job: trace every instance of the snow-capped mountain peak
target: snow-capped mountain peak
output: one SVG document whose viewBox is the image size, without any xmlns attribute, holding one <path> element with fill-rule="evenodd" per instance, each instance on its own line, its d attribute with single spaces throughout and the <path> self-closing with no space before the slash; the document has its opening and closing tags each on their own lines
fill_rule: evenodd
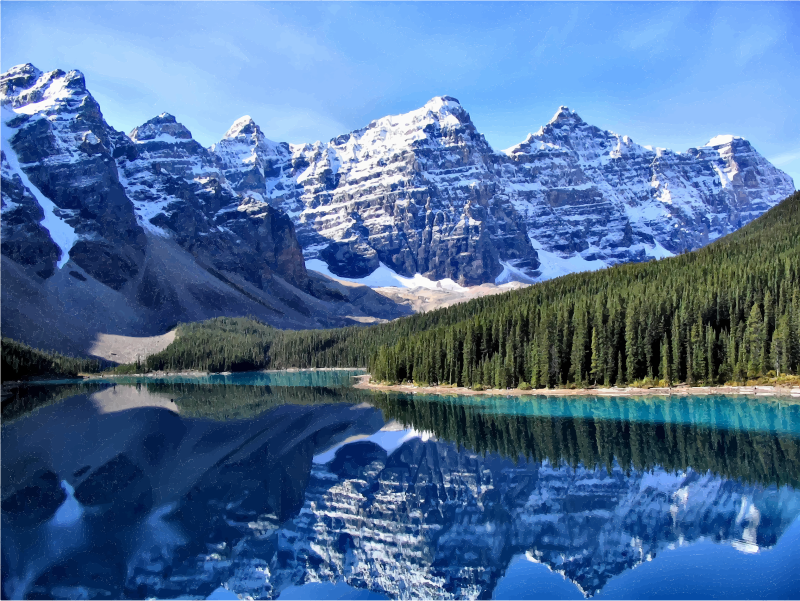
<svg viewBox="0 0 800 601">
<path fill-rule="evenodd" d="M 386 116 L 327 142 L 292 145 L 271 141 L 248 114 L 236 120 L 217 144 L 204 149 L 172 114 L 163 113 L 134 129 L 128 138 L 106 124 L 79 71 L 45 73 L 26 63 L 0 75 L 0 100 L 13 121 L 8 127 L 27 131 L 27 136 L 12 133 L 21 165 L 53 160 L 68 166 L 85 160 L 97 165 L 121 202 L 133 201 L 136 217 L 128 228 L 135 239 L 137 223 L 155 235 L 173 231 L 188 246 L 194 221 L 180 222 L 188 198 L 207 222 L 202 228 L 233 236 L 223 223 L 244 198 L 282 209 L 292 218 L 306 261 L 321 259 L 337 277 L 364 278 L 382 265 L 405 279 L 419 274 L 433 281 L 451 279 L 463 286 L 491 282 L 506 275 L 532 282 L 581 269 L 595 269 L 627 261 L 641 261 L 694 249 L 744 225 L 794 191 L 792 179 L 769 164 L 746 140 L 727 134 L 681 154 L 642 146 L 625 136 L 590 125 L 568 106 L 561 106 L 549 122 L 503 153 L 494 152 L 459 101 L 451 96 L 436 96 L 408 113 Z M 34 126 L 48 130 L 57 144 L 46 150 Z M 100 169 L 98 163 L 113 158 L 117 168 Z"/>
<path fill-rule="evenodd" d="M 461 104 L 456 98 L 449 96 L 437 96 L 428 101 L 424 106 L 425 109 L 442 114 L 449 113 L 463 112 L 464 110 Z"/>
<path fill-rule="evenodd" d="M 278 176 L 281 172 L 280 164 L 290 162 L 291 152 L 288 144 L 280 144 L 266 138 L 261 129 L 249 115 L 245 115 L 234 122 L 220 142 L 212 145 L 208 150 L 219 160 L 224 173 L 230 184 L 238 193 L 263 201 L 274 186 L 267 183 L 268 178 Z"/>
<path fill-rule="evenodd" d="M 717 135 L 710 140 L 702 146 L 707 147 L 718 148 L 718 147 L 731 144 L 735 142 L 744 141 L 742 142 L 748 143 L 745 139 L 741 137 L 732 135 Z"/>
<path fill-rule="evenodd" d="M 403 114 L 387 116 L 371 122 L 367 128 L 353 132 L 352 136 L 367 135 L 370 130 L 381 132 L 385 130 L 390 133 L 398 133 L 403 136 L 407 136 L 410 131 L 421 131 L 431 124 L 437 124 L 443 128 L 457 127 L 470 122 L 469 116 L 457 99 L 449 96 L 438 96 L 431 99 L 419 108 Z"/>
<path fill-rule="evenodd" d="M 0 77 L 0 103 L 11 107 L 16 112 L 30 115 L 51 110 L 67 101 L 79 101 L 88 95 L 83 74 L 76 70 L 65 72 L 61 70 L 56 70 L 44 73 L 29 63 L 14 68 Z"/>
<path fill-rule="evenodd" d="M 261 129 L 249 115 L 245 115 L 235 121 L 223 137 L 223 139 L 228 139 L 237 137 L 241 135 L 248 136 L 255 134 L 257 135 L 261 134 Z"/>
<path fill-rule="evenodd" d="M 548 123 L 548 125 L 558 123 L 563 124 L 567 123 L 576 124 L 580 124 L 585 123 L 578 114 L 578 113 L 569 109 L 569 107 L 562 105 Z"/>
<path fill-rule="evenodd" d="M 129 136 L 135 143 L 141 143 L 153 141 L 172 142 L 183 140 L 192 140 L 192 133 L 182 124 L 178 122 L 174 116 L 168 113 L 164 112 L 132 130 Z"/>
<path fill-rule="evenodd" d="M 9 103 L 23 91 L 28 90 L 40 79 L 43 73 L 32 64 L 26 63 L 27 64 L 18 65 L 10 69 L 0 77 L 0 99 L 4 105 Z"/>
<path fill-rule="evenodd" d="M 334 138 L 329 142 L 293 146 L 272 144 L 268 172 L 260 168 L 258 177 L 252 174 L 257 145 L 254 139 L 238 152 L 223 152 L 225 139 L 212 149 L 225 162 L 228 181 L 248 180 L 248 190 L 283 208 L 293 219 L 307 260 L 323 260 L 337 277 L 364 278 L 382 264 L 404 278 L 420 274 L 432 280 L 451 279 L 464 286 L 494 280 L 507 271 L 532 282 L 574 271 L 668 256 L 699 247 L 747 223 L 795 190 L 791 178 L 774 168 L 743 139 L 725 135 L 685 154 L 638 145 L 629 137 L 588 124 L 574 110 L 562 105 L 548 123 L 502 154 L 493 151 L 456 98 L 438 95 L 413 111 L 374 120 L 366 127 Z"/>
</svg>

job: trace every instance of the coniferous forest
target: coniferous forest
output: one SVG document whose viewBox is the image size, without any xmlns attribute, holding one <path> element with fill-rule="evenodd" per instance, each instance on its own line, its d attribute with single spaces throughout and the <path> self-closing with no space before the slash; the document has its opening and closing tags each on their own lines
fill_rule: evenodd
<svg viewBox="0 0 800 601">
<path fill-rule="evenodd" d="M 147 369 L 198 369 L 221 370 L 297 367 L 368 367 L 375 380 L 497 388 L 640 384 L 647 383 L 706 385 L 797 373 L 800 360 L 800 193 L 796 193 L 752 223 L 698 251 L 659 261 L 621 265 L 600 272 L 573 274 L 523 289 L 405 318 L 380 326 L 301 331 L 280 331 L 251 320 L 224 318 L 180 327 L 176 341 L 166 350 L 147 359 Z"/>
<path fill-rule="evenodd" d="M 34 377 L 75 378 L 79 373 L 96 372 L 100 370 L 102 364 L 97 360 L 71 357 L 57 353 L 49 353 L 37 350 L 8 338 L 2 338 L 1 344 L 2 350 L 2 381 L 26 380 Z"/>
<path fill-rule="evenodd" d="M 297 331 L 278 330 L 248 318 L 222 318 L 179 326 L 177 339 L 165 350 L 147 358 L 144 364 L 119 367 L 124 372 L 189 369 L 224 371 L 296 367 L 368 367 L 376 381 L 456 385 L 481 388 L 635 385 L 647 383 L 709 385 L 797 373 L 800 366 L 800 193 L 794 194 L 747 226 L 695 252 L 664 260 L 616 266 L 599 272 L 573 274 L 518 290 L 400 319 L 379 326 Z M 11 346 L 3 341 L 4 360 Z"/>
<path fill-rule="evenodd" d="M 514 293 L 487 299 L 462 319 L 382 346 L 371 356 L 370 371 L 377 380 L 392 382 L 407 381 L 501 388 L 518 386 L 549 387 L 568 385 L 620 385 L 660 381 L 667 385 L 679 382 L 708 385 L 797 372 L 800 353 L 800 193 L 795 193 L 769 212 L 742 229 L 698 251 L 673 258 L 641 264 L 621 265 L 601 272 L 570 275 Z"/>
</svg>

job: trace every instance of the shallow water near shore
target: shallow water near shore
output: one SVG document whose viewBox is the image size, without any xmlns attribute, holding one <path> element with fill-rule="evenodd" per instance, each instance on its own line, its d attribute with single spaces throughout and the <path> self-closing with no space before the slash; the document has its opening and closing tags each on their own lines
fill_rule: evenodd
<svg viewBox="0 0 800 601">
<path fill-rule="evenodd" d="M 737 396 L 629 397 L 429 397 L 352 389 L 353 370 L 157 377 L 24 386 L 2 411 L 2 590 L 4 598 L 497 598 L 798 598 L 800 587 L 800 406 L 774 398 Z"/>
</svg>

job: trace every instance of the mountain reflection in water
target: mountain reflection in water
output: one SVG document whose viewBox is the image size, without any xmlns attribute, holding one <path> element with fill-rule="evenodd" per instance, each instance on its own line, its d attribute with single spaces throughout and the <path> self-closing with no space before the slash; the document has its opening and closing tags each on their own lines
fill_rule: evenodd
<svg viewBox="0 0 800 601">
<path fill-rule="evenodd" d="M 797 404 L 746 398 L 632 399 L 431 399 L 365 392 L 341 386 L 341 374 L 334 383 L 322 375 L 309 386 L 265 386 L 229 377 L 221 383 L 159 382 L 90 390 L 6 423 L 2 432 L 2 588 L 4 597 L 51 598 L 206 598 L 222 585 L 238 595 L 265 598 L 316 595 L 404 598 L 489 598 L 497 590 L 536 597 L 536 588 L 509 589 L 509 581 L 526 565 L 543 564 L 577 595 L 591 596 L 641 563 L 674 551 L 707 544 L 734 549 L 739 562 L 771 552 L 780 565 L 756 596 L 797 596 L 799 544 L 783 548 L 778 542 L 800 513 L 800 415 Z M 661 589 L 650 596 L 671 597 L 670 589 Z M 737 596 L 736 589 L 722 590 L 721 597 Z M 735 570 L 735 561 L 714 570 Z"/>
</svg>

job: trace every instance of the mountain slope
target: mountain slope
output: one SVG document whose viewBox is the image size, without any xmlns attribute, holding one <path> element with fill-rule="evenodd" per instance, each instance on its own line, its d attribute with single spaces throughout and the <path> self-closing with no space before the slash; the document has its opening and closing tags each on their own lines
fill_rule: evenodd
<svg viewBox="0 0 800 601">
<path fill-rule="evenodd" d="M 693 250 L 742 226 L 794 191 L 793 181 L 758 154 L 745 139 L 720 135 L 704 146 L 681 153 L 640 146 L 626 137 L 587 124 L 574 112 L 563 106 L 546 126 L 502 154 L 494 151 L 475 127 L 468 114 L 455 98 L 442 96 L 409 113 L 385 117 L 324 144 L 287 145 L 270 142 L 250 117 L 237 121 L 223 140 L 211 148 L 225 165 L 225 175 L 250 193 L 283 208 L 293 218 L 307 260 L 322 259 L 335 276 L 363 278 L 383 264 L 406 278 L 418 273 L 434 280 L 450 278 L 463 285 L 509 280 L 538 281 L 576 271 L 597 269 L 622 262 L 649 260 Z"/>
<path fill-rule="evenodd" d="M 78 354 L 88 353 L 100 332 L 132 336 L 161 334 L 180 321 L 201 320 L 220 315 L 251 315 L 279 327 L 302 328 L 351 324 L 372 317 L 390 319 L 409 312 L 366 288 L 345 287 L 325 277 L 308 274 L 291 220 L 279 210 L 260 200 L 238 194 L 225 179 L 216 157 L 191 138 L 191 132 L 165 113 L 136 128 L 128 137 L 107 124 L 80 71 L 43 73 L 29 64 L 15 67 L 0 77 L 0 102 L 2 106 L 2 328 L 5 335 L 40 348 Z"/>
<path fill-rule="evenodd" d="M 654 262 L 620 265 L 595 273 L 573 274 L 496 296 L 486 297 L 378 326 L 302 332 L 277 332 L 265 339 L 264 350 L 272 367 L 351 367 L 368 365 L 375 379 L 394 382 L 407 380 L 499 388 L 528 383 L 536 387 L 599 384 L 624 384 L 644 379 L 709 384 L 779 374 L 797 374 L 800 363 L 800 193 L 795 193 L 752 223 L 698 251 Z M 157 359 L 174 367 L 197 368 L 188 355 L 168 346 Z M 194 325 L 199 345 L 206 329 L 215 329 L 215 324 Z M 190 348 L 194 342 L 187 336 L 181 343 Z"/>
<path fill-rule="evenodd" d="M 127 335 L 158 335 L 176 323 L 224 315 L 251 315 L 280 328 L 328 327 L 372 319 L 391 319 L 410 311 L 373 292 L 307 270 L 306 264 L 357 283 L 377 271 L 399 281 L 441 282 L 450 286 L 517 280 L 531 282 L 574 271 L 675 254 L 698 247 L 750 221 L 794 188 L 790 178 L 770 165 L 744 140 L 725 135 L 683 155 L 639 146 L 626 137 L 593 128 L 563 106 L 548 125 L 504 153 L 494 152 L 456 99 L 439 96 L 411 113 L 383 118 L 327 143 L 296 145 L 270 142 L 250 117 L 237 120 L 219 143 L 205 150 L 174 117 L 164 112 L 125 135 L 107 124 L 80 71 L 43 73 L 31 65 L 21 65 L 0 76 L 0 100 L 3 109 L 2 182 L 3 327 L 7 334 L 35 346 L 74 353 L 84 352 L 99 332 Z"/>
<path fill-rule="evenodd" d="M 529 259 L 535 268 L 535 257 L 523 231 L 515 227 L 511 215 L 503 208 L 489 203 L 495 192 L 491 174 L 494 153 L 456 99 L 441 96 L 409 114 L 381 118 L 362 129 L 335 138 L 327 144 L 283 145 L 267 142 L 259 130 L 248 141 L 239 136 L 241 152 L 229 153 L 229 137 L 212 148 L 226 163 L 226 173 L 253 174 L 252 166 L 269 160 L 270 168 L 260 170 L 249 191 L 263 195 L 294 218 L 306 259 L 322 258 L 336 276 L 362 277 L 376 270 L 382 262 L 401 275 L 422 273 L 436 279 L 452 278 L 468 285 L 489 281 L 501 273 L 500 260 Z"/>
</svg>

